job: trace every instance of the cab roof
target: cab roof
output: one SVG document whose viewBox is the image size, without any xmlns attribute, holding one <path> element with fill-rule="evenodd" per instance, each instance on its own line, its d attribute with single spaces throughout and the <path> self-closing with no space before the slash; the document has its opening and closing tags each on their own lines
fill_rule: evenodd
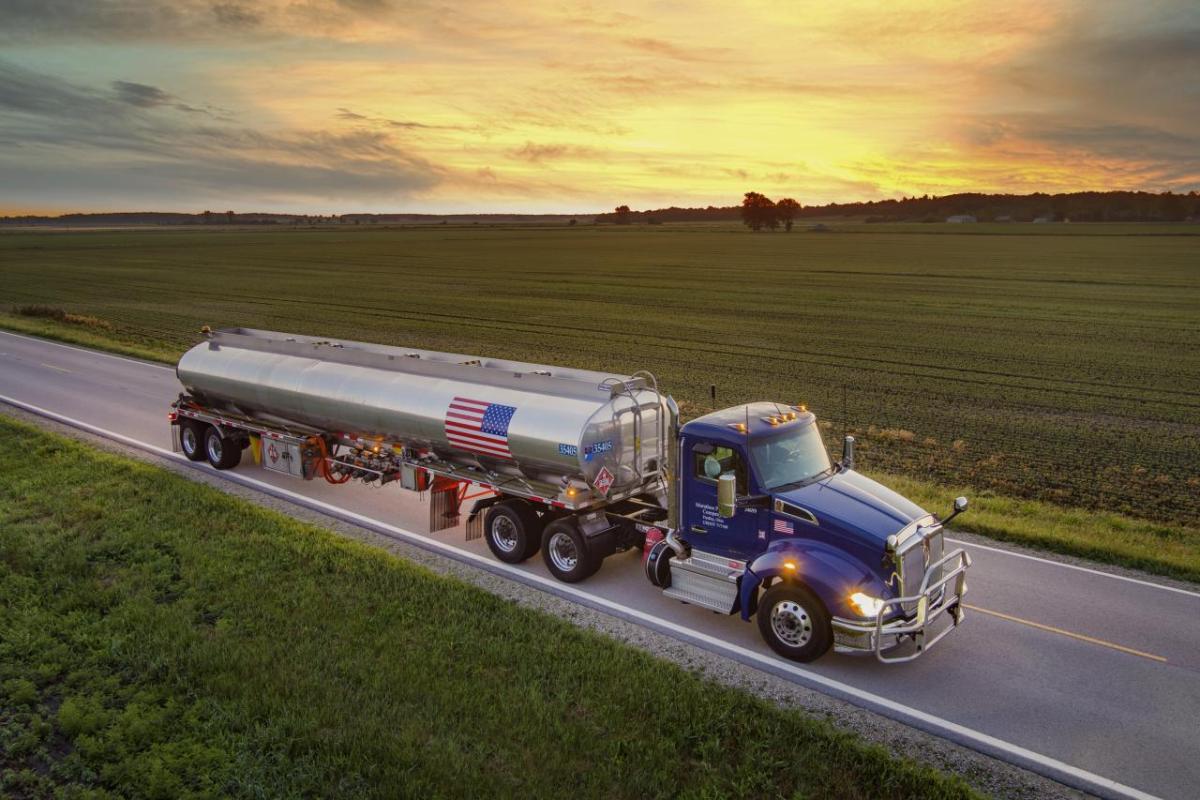
<svg viewBox="0 0 1200 800">
<path fill-rule="evenodd" d="M 725 439 L 747 436 L 754 438 L 773 435 L 793 427 L 801 427 L 815 421 L 815 415 L 802 407 L 764 401 L 760 401 L 719 410 L 695 419 L 685 424 L 681 430 L 682 434 Z M 779 420 L 775 425 L 769 421 L 772 417 Z M 734 426 L 748 425 L 745 431 Z M 793 414 L 795 419 L 780 419 Z"/>
</svg>

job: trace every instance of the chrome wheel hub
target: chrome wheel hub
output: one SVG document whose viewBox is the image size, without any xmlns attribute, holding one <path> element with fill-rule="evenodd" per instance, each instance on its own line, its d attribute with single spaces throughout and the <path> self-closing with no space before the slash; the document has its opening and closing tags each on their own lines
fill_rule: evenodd
<svg viewBox="0 0 1200 800">
<path fill-rule="evenodd" d="M 198 446 L 197 438 L 194 429 L 190 426 L 184 426 L 181 437 L 183 449 L 189 454 L 196 453 Z"/>
<path fill-rule="evenodd" d="M 801 647 L 811 640 L 813 633 L 813 625 L 812 618 L 804 607 L 792 600 L 786 600 L 778 603 L 771 609 L 770 619 L 773 632 L 781 641 L 792 647 Z"/>
<path fill-rule="evenodd" d="M 567 533 L 559 532 L 553 535 L 548 543 L 549 555 L 552 562 L 557 569 L 565 573 L 573 572 L 578 563 L 578 552 L 574 540 Z"/>
<path fill-rule="evenodd" d="M 500 550 L 506 553 L 510 553 L 516 550 L 518 537 L 517 527 L 512 520 L 504 516 L 495 516 L 491 526 L 491 536 L 493 544 Z"/>
<path fill-rule="evenodd" d="M 213 435 L 208 437 L 207 446 L 208 455 L 212 461 L 217 462 L 221 460 L 222 456 L 222 444 L 219 436 Z"/>
</svg>

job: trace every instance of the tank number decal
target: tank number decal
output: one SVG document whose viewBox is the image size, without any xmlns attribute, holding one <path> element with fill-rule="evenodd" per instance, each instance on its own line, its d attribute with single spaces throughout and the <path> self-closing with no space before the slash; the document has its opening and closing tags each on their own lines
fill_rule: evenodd
<svg viewBox="0 0 1200 800">
<path fill-rule="evenodd" d="M 561 455 L 574 457 L 578 455 L 578 446 L 573 444 L 559 443 L 558 446 L 558 453 Z"/>
<path fill-rule="evenodd" d="M 603 441 L 595 442 L 584 447 L 585 455 L 594 455 L 609 452 L 613 450 L 613 444 L 612 440 L 605 440 Z"/>
</svg>

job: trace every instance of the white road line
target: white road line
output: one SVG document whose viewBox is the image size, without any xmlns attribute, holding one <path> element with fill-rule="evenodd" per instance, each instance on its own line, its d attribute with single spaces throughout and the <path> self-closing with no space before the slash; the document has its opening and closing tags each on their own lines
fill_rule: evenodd
<svg viewBox="0 0 1200 800">
<path fill-rule="evenodd" d="M 46 344 L 66 349 L 73 350 L 91 355 L 118 360 L 140 365 L 175 372 L 172 367 L 135 358 L 105 352 L 90 348 L 76 346 L 42 338 L 20 334 L 5 330 L 0 330 L 1 334 L 42 344 Z"/>
<path fill-rule="evenodd" d="M 952 538 L 946 536 L 946 541 L 963 545 L 967 547 L 979 549 L 1056 566 L 1123 581 L 1185 595 L 1200 598 L 1200 592 L 1175 587 L 1154 582 L 1080 566 L 1052 559 L 1039 557 L 1002 548 L 994 547 Z"/>
<path fill-rule="evenodd" d="M 1043 558 L 1009 550 L 946 537 L 948 541 L 1017 558 L 1021 558 L 1066 568 L 1180 594 L 1200 598 L 1200 592 L 1193 591 L 1076 565 L 1047 558 Z M 174 372 L 174 368 L 134 358 L 112 354 L 89 348 L 75 346 L 37 337 L 0 330 L 0 334 L 72 350 L 95 356 L 115 359 L 147 367 Z"/>
<path fill-rule="evenodd" d="M 1159 800 L 1155 796 L 1061 761 L 795 665 L 725 641 L 696 630 L 584 591 L 578 588 L 450 545 L 443 542 L 240 474 L 225 472 L 222 477 L 365 526 L 387 531 L 398 537 L 463 562 L 473 563 L 489 571 L 505 573 L 527 584 L 535 584 L 552 593 L 575 597 L 587 604 L 608 609 L 623 617 L 638 620 L 652 627 L 676 633 L 686 639 L 702 642 L 709 649 L 764 668 L 768 671 L 786 673 L 809 685 L 816 685 L 840 695 L 857 698 L 869 707 L 889 710 L 893 717 L 1028 768 L 1072 786 L 1105 796 L 1143 800 Z M 0 394 L 0 401 L 95 434 L 171 459 L 188 463 L 182 455 Z"/>
</svg>

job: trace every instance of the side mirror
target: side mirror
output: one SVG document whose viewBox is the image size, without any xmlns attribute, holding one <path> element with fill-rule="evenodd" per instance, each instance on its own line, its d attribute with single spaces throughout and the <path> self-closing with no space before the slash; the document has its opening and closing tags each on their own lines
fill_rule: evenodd
<svg viewBox="0 0 1200 800">
<path fill-rule="evenodd" d="M 718 478 L 717 489 L 717 502 L 719 515 L 723 518 L 730 518 L 734 516 L 736 509 L 736 476 L 731 473 L 725 473 Z"/>
<path fill-rule="evenodd" d="M 961 496 L 956 498 L 953 505 L 953 510 L 951 514 L 941 521 L 944 526 L 949 523 L 953 518 L 967 510 L 969 502 L 967 497 Z"/>
<path fill-rule="evenodd" d="M 855 440 L 853 436 L 848 435 L 844 438 L 843 451 L 841 462 L 842 467 L 846 469 L 852 469 L 854 465 L 854 448 Z"/>
</svg>

